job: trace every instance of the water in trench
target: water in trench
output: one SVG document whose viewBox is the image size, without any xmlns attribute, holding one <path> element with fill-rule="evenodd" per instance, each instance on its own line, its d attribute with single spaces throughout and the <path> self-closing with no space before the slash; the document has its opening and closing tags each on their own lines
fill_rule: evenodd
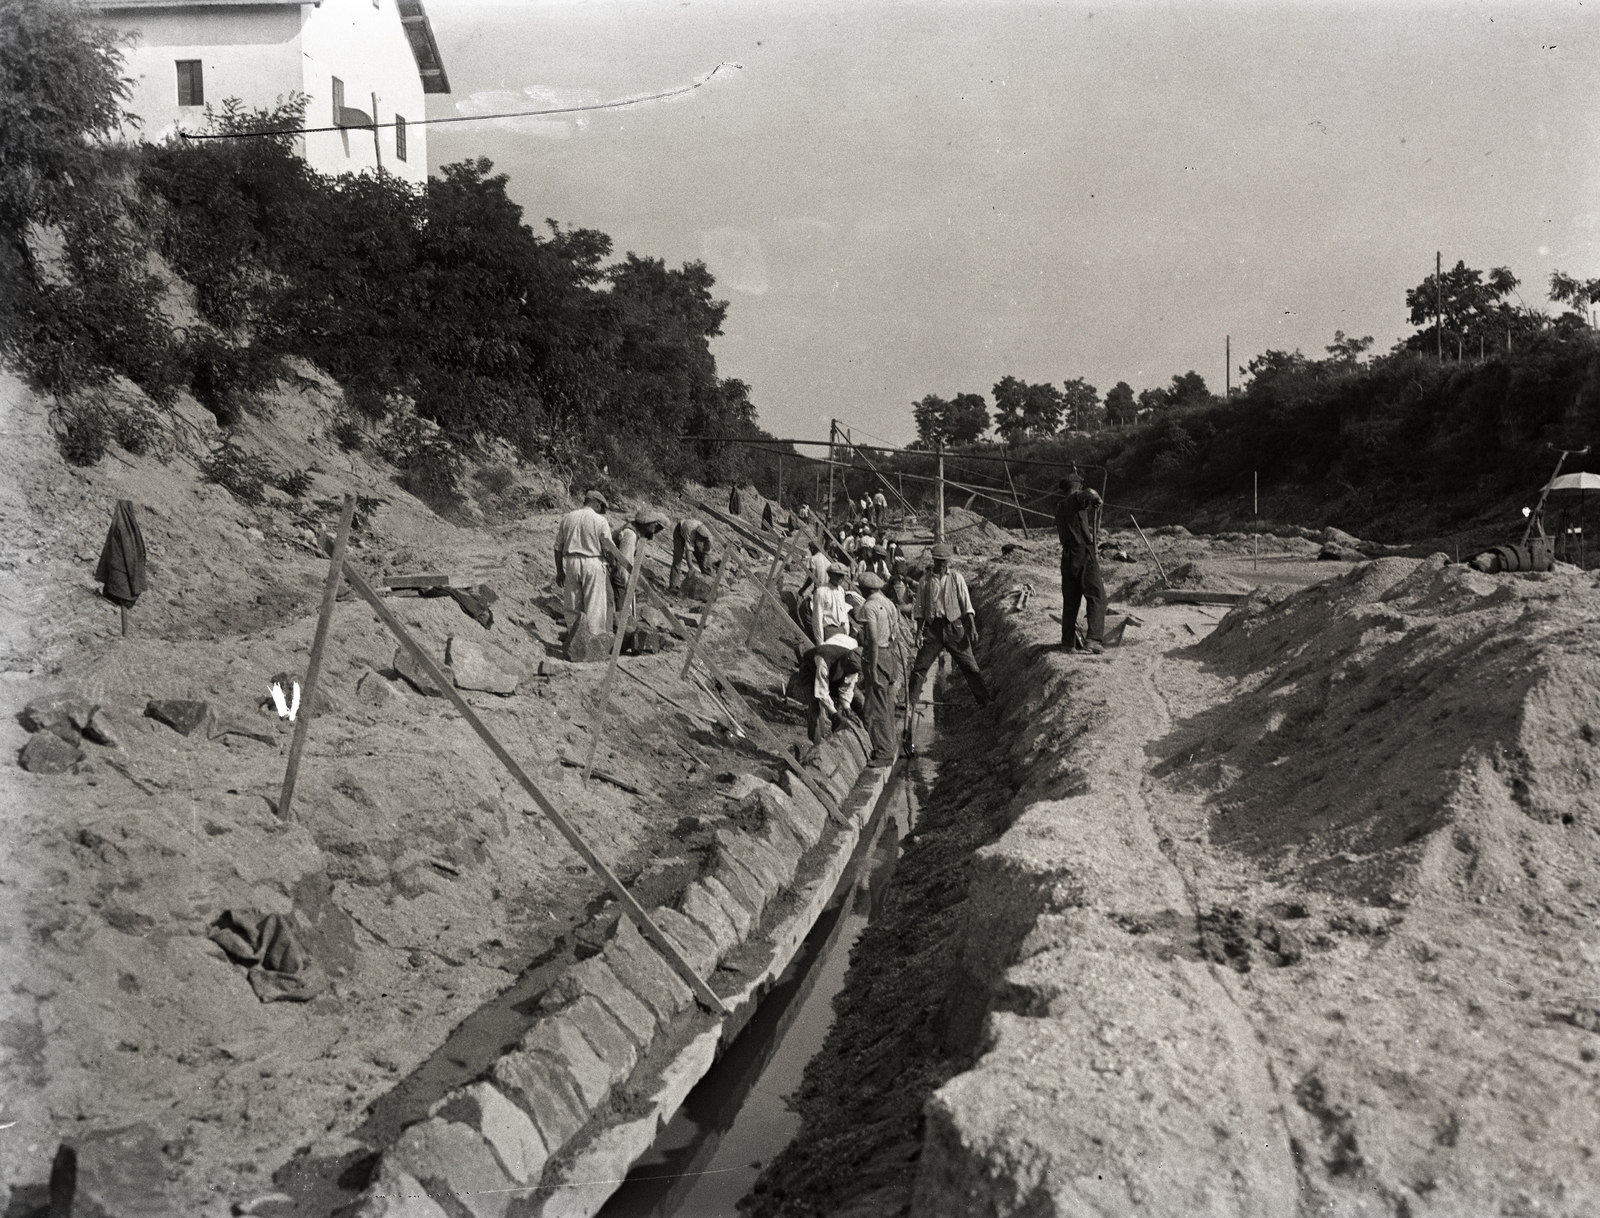
<svg viewBox="0 0 1600 1218">
<path fill-rule="evenodd" d="M 822 1047 L 833 1020 L 832 1000 L 844 985 L 852 945 L 880 908 L 892 878 L 902 835 L 915 825 L 919 796 L 932 786 L 934 763 L 924 755 L 934 732 L 930 707 L 922 714 L 917 736 L 922 755 L 903 759 L 883 794 L 834 897 L 749 1024 L 708 1073 L 600 1213 L 600 1218 L 738 1218 L 737 1201 L 749 1191 L 766 1161 L 783 1149 L 799 1130 L 800 1118 L 788 1109 L 783 1098 L 799 1088 L 806 1064 Z"/>
</svg>

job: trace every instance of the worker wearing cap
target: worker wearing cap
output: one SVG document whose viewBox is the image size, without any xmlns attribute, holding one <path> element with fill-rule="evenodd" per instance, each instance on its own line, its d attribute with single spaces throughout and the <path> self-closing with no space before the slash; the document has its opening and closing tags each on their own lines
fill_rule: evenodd
<svg viewBox="0 0 1600 1218">
<path fill-rule="evenodd" d="M 608 505 L 605 496 L 596 489 L 585 493 L 583 506 L 566 513 L 559 522 L 554 549 L 557 584 L 563 591 L 569 641 L 579 624 L 589 633 L 608 636 L 611 632 L 607 600 L 606 557 L 616 561 L 617 553 L 605 515 Z"/>
<path fill-rule="evenodd" d="M 909 693 L 911 702 L 917 701 L 927 673 L 943 650 L 949 652 L 971 688 L 980 706 L 988 705 L 991 699 L 972 651 L 972 645 L 978 641 L 974 612 L 965 578 L 949 566 L 955 549 L 947 543 L 939 543 L 932 548 L 932 569 L 922 577 L 914 602 L 913 614 L 922 632 L 922 640 L 914 664 Z"/>
<path fill-rule="evenodd" d="M 820 648 L 840 636 L 851 637 L 850 625 L 852 612 L 862 603 L 862 598 L 844 585 L 850 569 L 835 562 L 828 567 L 828 583 L 815 589 L 812 594 L 810 620 L 812 637 Z M 838 684 L 831 679 L 827 659 L 819 654 L 816 658 L 815 693 L 817 700 L 829 709 L 831 713 L 839 714 L 849 709 L 859 675 L 853 672 L 844 682 L 842 698 L 836 709 L 829 695 L 830 685 Z"/>
<path fill-rule="evenodd" d="M 687 574 L 691 559 L 702 575 L 709 575 L 711 570 L 709 558 L 713 537 L 708 527 L 695 518 L 685 517 L 679 521 L 674 530 L 672 563 L 669 573 L 668 590 L 676 593 L 680 582 L 678 571 L 681 563 Z"/>
<path fill-rule="evenodd" d="M 620 617 L 623 612 L 628 580 L 633 564 L 640 555 L 639 540 L 653 538 L 672 522 L 666 514 L 654 509 L 640 508 L 633 517 L 613 531 L 612 540 L 616 550 L 617 560 L 607 562 L 610 573 L 613 615 Z"/>
<path fill-rule="evenodd" d="M 1070 651 L 1076 647 L 1076 626 L 1080 603 L 1087 601 L 1087 650 L 1093 653 L 1103 652 L 1107 595 L 1099 567 L 1097 550 L 1099 513 L 1102 507 L 1102 497 L 1092 489 L 1085 489 L 1081 474 L 1074 470 L 1059 482 L 1061 497 L 1056 510 L 1056 524 L 1062 548 L 1061 573 L 1063 601 L 1062 622 L 1062 648 Z"/>
<path fill-rule="evenodd" d="M 872 750 L 867 764 L 876 767 L 892 765 L 897 756 L 898 741 L 894 723 L 894 692 L 899 683 L 901 674 L 896 634 L 900 617 L 896 606 L 884 595 L 884 578 L 869 569 L 857 578 L 865 599 L 855 615 L 861 629 L 862 657 L 861 685 L 865 699 L 865 718 Z"/>
</svg>

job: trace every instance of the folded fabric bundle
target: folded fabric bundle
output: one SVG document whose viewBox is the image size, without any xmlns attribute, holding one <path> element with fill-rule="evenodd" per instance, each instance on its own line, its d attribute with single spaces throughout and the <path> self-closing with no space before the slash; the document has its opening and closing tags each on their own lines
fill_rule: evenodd
<svg viewBox="0 0 1600 1218">
<path fill-rule="evenodd" d="M 113 514 L 113 519 L 93 578 L 104 585 L 103 593 L 106 598 L 124 607 L 132 607 L 147 587 L 146 571 L 147 553 L 132 500 L 118 499 Z"/>
<path fill-rule="evenodd" d="M 239 963 L 250 966 L 248 980 L 261 1002 L 287 1001 L 308 1002 L 326 990 L 328 983 L 324 971 L 308 958 L 296 939 L 289 919 L 273 913 L 252 924 L 246 916 L 226 909 L 213 925 L 208 937 Z"/>
</svg>

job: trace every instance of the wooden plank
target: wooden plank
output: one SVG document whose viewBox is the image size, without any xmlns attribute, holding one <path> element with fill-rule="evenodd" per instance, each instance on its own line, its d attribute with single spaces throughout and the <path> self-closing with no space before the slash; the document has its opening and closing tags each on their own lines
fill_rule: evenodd
<svg viewBox="0 0 1600 1218">
<path fill-rule="evenodd" d="M 452 575 L 445 573 L 422 573 L 411 575 L 386 577 L 381 580 L 382 586 L 394 589 L 400 589 L 451 586 Z"/>
<path fill-rule="evenodd" d="M 321 664 L 341 577 L 341 569 L 355 509 L 355 498 L 346 493 L 323 593 L 323 597 L 313 641 L 285 774 L 278 804 L 278 816 L 282 819 L 290 819 L 300 760 L 311 721 L 314 715 L 315 697 Z"/>
<path fill-rule="evenodd" d="M 600 745 L 609 708 L 609 700 L 618 665 L 620 653 L 637 587 L 644 564 L 644 555 L 636 548 L 634 561 L 630 570 L 623 603 L 618 612 L 607 672 L 601 687 L 597 721 L 592 733 L 591 744 L 583 772 L 583 784 L 587 786 Z"/>
<path fill-rule="evenodd" d="M 1156 593 L 1164 601 L 1170 603 L 1181 603 L 1227 605 L 1235 605 L 1246 599 L 1249 593 L 1212 592 L 1180 589 L 1157 589 Z"/>
<path fill-rule="evenodd" d="M 700 659 L 710 673 L 723 687 L 726 694 L 743 712 L 771 754 L 781 759 L 796 777 L 818 800 L 834 819 L 838 819 L 841 813 L 838 803 L 822 789 L 780 742 L 770 728 L 748 705 L 729 679 L 708 655 L 702 654 Z M 644 584 L 645 592 L 660 608 L 668 609 L 662 596 L 648 584 Z M 688 641 L 687 635 L 682 630 L 674 630 L 679 638 Z"/>
<path fill-rule="evenodd" d="M 751 625 L 745 641 L 746 648 L 752 647 L 759 628 L 760 616 L 768 601 L 772 599 L 775 586 L 781 578 L 781 574 L 786 564 L 788 554 L 791 548 L 790 539 L 786 538 L 780 551 L 774 558 L 760 596 L 752 612 Z"/>
<path fill-rule="evenodd" d="M 701 609 L 699 620 L 680 675 L 686 677 L 700 648 L 703 637 L 714 611 L 717 600 L 728 572 L 733 562 L 732 548 L 723 544 L 723 558 L 718 568 L 711 592 Z"/>
<path fill-rule="evenodd" d="M 696 995 L 700 1002 L 716 1015 L 729 1014 L 722 1001 L 649 917 L 611 869 L 607 867 L 569 820 L 557 809 L 487 727 L 423 648 L 419 646 L 362 576 L 346 561 L 343 565 L 345 577 L 370 606 L 521 787 L 581 857 L 602 878 L 640 930 L 663 955 Z"/>
</svg>

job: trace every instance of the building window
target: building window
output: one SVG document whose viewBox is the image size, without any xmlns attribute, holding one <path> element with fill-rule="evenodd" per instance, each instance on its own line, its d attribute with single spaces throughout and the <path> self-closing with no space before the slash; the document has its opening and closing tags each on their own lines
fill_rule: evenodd
<svg viewBox="0 0 1600 1218">
<path fill-rule="evenodd" d="M 407 127 L 405 117 L 396 113 L 395 120 L 395 153 L 397 160 L 404 162 L 407 158 Z"/>
<path fill-rule="evenodd" d="M 345 106 L 344 83 L 339 77 L 332 77 L 332 110 L 333 114 L 332 121 L 334 126 L 342 126 L 342 112 Z"/>
<path fill-rule="evenodd" d="M 201 60 L 182 60 L 176 62 L 178 105 L 183 106 L 199 106 L 204 104 L 202 65 Z"/>
</svg>

